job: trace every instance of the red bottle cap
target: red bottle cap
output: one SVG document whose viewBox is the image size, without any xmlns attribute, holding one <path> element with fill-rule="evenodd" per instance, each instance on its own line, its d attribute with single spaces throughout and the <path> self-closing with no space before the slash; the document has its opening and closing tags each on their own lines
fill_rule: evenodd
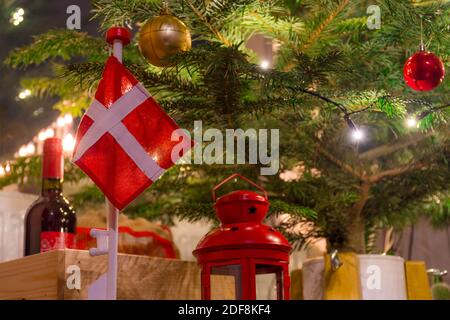
<svg viewBox="0 0 450 320">
<path fill-rule="evenodd" d="M 43 178 L 63 179 L 64 166 L 63 151 L 61 139 L 57 138 L 49 138 L 44 141 L 43 152 L 43 170 L 42 174 Z"/>
</svg>

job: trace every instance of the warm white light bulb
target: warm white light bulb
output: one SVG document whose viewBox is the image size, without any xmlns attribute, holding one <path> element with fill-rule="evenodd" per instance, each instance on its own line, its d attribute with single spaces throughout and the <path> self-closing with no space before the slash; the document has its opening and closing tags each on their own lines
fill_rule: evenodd
<svg viewBox="0 0 450 320">
<path fill-rule="evenodd" d="M 17 11 L 17 13 L 19 16 L 23 16 L 24 14 L 24 9 L 23 8 L 19 8 Z"/>
<path fill-rule="evenodd" d="M 364 136 L 362 131 L 358 129 L 354 130 L 353 131 L 352 136 L 355 141 L 359 141 L 363 139 L 363 135 Z"/>
<path fill-rule="evenodd" d="M 62 117 L 58 117 L 56 123 L 58 127 L 64 127 L 66 123 L 64 118 Z"/>
<path fill-rule="evenodd" d="M 2 168 L 4 167 L 0 165 L 0 177 L 5 175 L 6 173 L 4 168 Z"/>
<path fill-rule="evenodd" d="M 265 70 L 269 69 L 270 65 L 269 61 L 267 60 L 262 60 L 260 64 L 260 67 Z"/>
<path fill-rule="evenodd" d="M 31 142 L 27 144 L 26 149 L 27 155 L 31 155 L 35 153 L 36 149 L 34 144 Z"/>
<path fill-rule="evenodd" d="M 46 132 L 43 130 L 39 132 L 38 137 L 39 141 L 44 141 L 46 138 Z"/>
<path fill-rule="evenodd" d="M 75 146 L 75 140 L 72 134 L 69 133 L 63 138 L 62 142 L 63 150 L 68 153 L 72 152 Z"/>
<path fill-rule="evenodd" d="M 26 90 L 22 90 L 19 94 L 18 96 L 20 99 L 24 99 L 31 95 L 31 91 L 28 89 L 24 89 Z"/>
<path fill-rule="evenodd" d="M 408 118 L 406 122 L 407 126 L 410 128 L 416 127 L 417 125 L 417 120 L 415 118 L 411 117 L 412 118 Z"/>
<path fill-rule="evenodd" d="M 21 147 L 18 152 L 19 156 L 19 157 L 23 157 L 27 156 L 27 147 L 25 146 L 21 146 Z"/>
<path fill-rule="evenodd" d="M 73 123 L 73 119 L 72 115 L 68 114 L 67 114 L 65 115 L 64 116 L 64 120 L 66 124 L 71 124 Z"/>
<path fill-rule="evenodd" d="M 53 129 L 51 128 L 49 128 L 45 130 L 45 139 L 49 138 L 54 137 L 55 133 Z"/>
<path fill-rule="evenodd" d="M 4 169 L 4 170 L 6 173 L 6 174 L 10 173 L 11 169 L 11 167 L 9 163 L 6 163 L 6 165 Z"/>
</svg>

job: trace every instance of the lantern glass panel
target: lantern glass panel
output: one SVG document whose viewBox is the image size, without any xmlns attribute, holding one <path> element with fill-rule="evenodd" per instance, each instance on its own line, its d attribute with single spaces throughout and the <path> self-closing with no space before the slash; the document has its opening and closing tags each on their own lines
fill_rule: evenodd
<svg viewBox="0 0 450 320">
<path fill-rule="evenodd" d="M 210 284 L 211 300 L 237 300 L 242 299 L 242 274 L 241 265 L 237 264 L 227 265 L 217 266 L 211 267 L 211 275 Z M 234 296 L 229 294 L 234 291 Z"/>
<path fill-rule="evenodd" d="M 255 266 L 256 280 L 256 300 L 283 300 L 283 268 L 279 266 L 258 264 Z"/>
</svg>

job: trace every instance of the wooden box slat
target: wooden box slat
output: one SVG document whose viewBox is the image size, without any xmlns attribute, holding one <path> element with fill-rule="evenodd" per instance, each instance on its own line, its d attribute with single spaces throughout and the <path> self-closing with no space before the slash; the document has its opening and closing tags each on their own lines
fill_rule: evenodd
<svg viewBox="0 0 450 320">
<path fill-rule="evenodd" d="M 88 286 L 107 270 L 107 256 L 90 257 L 88 251 L 80 250 L 56 250 L 11 261 L 0 263 L 0 299 L 87 299 Z M 183 300 L 200 299 L 200 270 L 195 262 L 182 261 L 178 260 L 119 254 L 118 259 L 118 299 L 160 299 Z M 80 267 L 81 277 L 81 290 L 69 289 L 66 282 L 70 274 L 65 272 L 70 265 L 76 265 Z M 223 286 L 224 298 L 233 296 L 232 290 L 234 289 L 231 283 L 224 281 Z"/>
</svg>

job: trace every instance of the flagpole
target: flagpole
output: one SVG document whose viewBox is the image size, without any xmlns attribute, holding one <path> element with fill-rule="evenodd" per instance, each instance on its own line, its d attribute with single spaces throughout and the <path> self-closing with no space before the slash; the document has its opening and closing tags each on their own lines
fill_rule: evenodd
<svg viewBox="0 0 450 320">
<path fill-rule="evenodd" d="M 107 212 L 108 236 L 108 269 L 107 274 L 106 297 L 107 300 L 117 300 L 117 273 L 118 265 L 117 267 L 118 244 L 118 224 L 119 210 L 108 200 L 106 200 Z"/>
<path fill-rule="evenodd" d="M 123 47 L 122 40 L 118 39 L 115 39 L 113 43 L 113 54 L 122 64 L 122 57 Z"/>
<path fill-rule="evenodd" d="M 118 265 L 117 261 L 118 251 L 118 226 L 119 210 L 106 198 L 108 234 L 108 267 L 106 289 L 106 300 L 117 300 L 117 275 Z M 113 27 L 108 30 L 107 35 L 107 42 L 113 45 L 113 55 L 122 63 L 123 49 L 123 45 L 130 43 L 130 35 L 127 29 L 118 27 Z"/>
</svg>

